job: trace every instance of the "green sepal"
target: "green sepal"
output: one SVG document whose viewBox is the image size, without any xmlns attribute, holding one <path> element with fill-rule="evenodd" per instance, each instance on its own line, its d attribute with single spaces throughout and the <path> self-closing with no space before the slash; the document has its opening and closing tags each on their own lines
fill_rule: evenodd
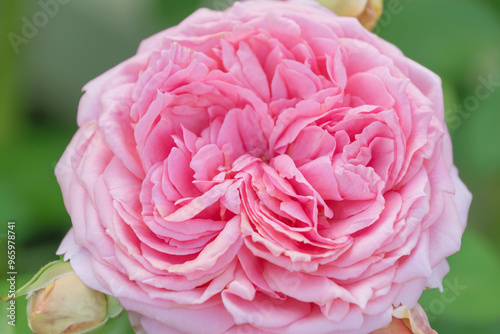
<svg viewBox="0 0 500 334">
<path fill-rule="evenodd" d="M 48 263 L 44 266 L 34 275 L 32 279 L 19 289 L 15 293 L 13 299 L 23 295 L 27 295 L 27 299 L 35 292 L 48 286 L 52 282 L 57 279 L 73 272 L 73 270 L 69 262 L 66 262 L 59 260 Z M 7 300 L 7 297 L 2 297 L 0 300 Z"/>
<path fill-rule="evenodd" d="M 110 318 L 114 318 L 121 314 L 123 311 L 123 307 L 117 298 L 114 297 L 109 295 L 105 295 L 107 304 L 107 316 Z"/>
</svg>

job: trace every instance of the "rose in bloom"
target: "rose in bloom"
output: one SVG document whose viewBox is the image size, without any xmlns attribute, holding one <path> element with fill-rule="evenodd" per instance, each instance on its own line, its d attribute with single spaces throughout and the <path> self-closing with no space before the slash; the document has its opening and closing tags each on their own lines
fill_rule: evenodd
<svg viewBox="0 0 500 334">
<path fill-rule="evenodd" d="M 296 2 L 247 1 L 220 12 L 200 9 L 178 25 L 144 40 L 136 55 L 86 84 L 78 113 L 79 129 L 55 169 L 73 226 L 58 250 L 69 258 L 76 273 L 89 287 L 119 298 L 134 324 L 148 333 L 368 333 L 390 324 L 393 308 L 402 304 L 412 309 L 425 287 L 439 287 L 448 267 L 445 258 L 459 250 L 471 196 L 460 180 L 453 164 L 450 138 L 445 125 L 440 78 L 404 56 L 396 47 L 365 30 L 355 18 L 342 18 L 321 7 Z"/>
</svg>

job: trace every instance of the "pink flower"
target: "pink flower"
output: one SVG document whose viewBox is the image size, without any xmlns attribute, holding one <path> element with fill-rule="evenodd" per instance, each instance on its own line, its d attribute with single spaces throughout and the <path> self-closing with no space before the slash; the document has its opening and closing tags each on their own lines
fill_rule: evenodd
<svg viewBox="0 0 500 334">
<path fill-rule="evenodd" d="M 403 56 L 397 48 L 364 29 L 355 18 L 342 18 L 323 8 L 295 2 L 253 1 L 238 3 L 222 13 L 201 8 L 177 26 L 150 37 L 139 46 L 138 54 L 86 84 L 78 113 L 79 129 L 55 170 L 73 226 L 57 252 L 66 254 L 79 277 L 92 288 L 117 297 L 130 314 L 132 321 L 149 333 L 367 333 L 390 324 L 393 306 L 414 306 L 425 287 L 439 287 L 448 267 L 445 258 L 459 250 L 471 196 L 459 178 L 452 160 L 451 142 L 445 125 L 440 80 L 435 74 Z"/>
</svg>

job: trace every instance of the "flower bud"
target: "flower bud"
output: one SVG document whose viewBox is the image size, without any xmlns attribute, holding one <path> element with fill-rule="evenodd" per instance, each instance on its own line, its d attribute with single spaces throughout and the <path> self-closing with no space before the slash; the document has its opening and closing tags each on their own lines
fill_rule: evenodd
<svg viewBox="0 0 500 334">
<path fill-rule="evenodd" d="M 82 282 L 74 273 L 70 273 L 55 280 L 46 287 L 35 292 L 28 302 L 28 323 L 33 332 L 37 334 L 55 334 L 62 333 L 66 334 L 77 333 L 95 327 L 104 321 L 107 316 L 107 305 L 105 295 L 86 286 Z"/>
<path fill-rule="evenodd" d="M 28 303 L 27 307 L 28 323 L 34 334 L 75 334 L 79 333 L 94 334 L 101 333 L 103 327 L 108 319 L 116 317 L 124 311 L 118 299 L 89 288 L 75 274 L 69 262 L 59 260 L 47 264 L 36 273 L 33 278 L 11 296 L 0 297 L 0 301 L 16 298 L 23 295 L 27 295 Z"/>
<path fill-rule="evenodd" d="M 364 27 L 370 30 L 374 28 L 382 12 L 383 6 L 383 0 L 318 0 L 322 5 L 330 9 L 340 16 L 349 16 L 358 18 Z"/>
<path fill-rule="evenodd" d="M 430 326 L 425 312 L 418 303 L 414 308 L 410 309 L 404 306 L 394 309 L 393 314 L 393 319 L 389 326 L 371 333 L 372 334 L 438 334 Z"/>
</svg>

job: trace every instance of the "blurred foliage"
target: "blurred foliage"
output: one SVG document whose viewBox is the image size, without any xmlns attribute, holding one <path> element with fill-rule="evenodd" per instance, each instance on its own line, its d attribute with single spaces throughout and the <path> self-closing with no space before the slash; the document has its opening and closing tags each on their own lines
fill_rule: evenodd
<svg viewBox="0 0 500 334">
<path fill-rule="evenodd" d="M 0 295 L 6 292 L 6 226 L 8 221 L 16 221 L 18 286 L 24 284 L 42 265 L 56 258 L 55 251 L 70 225 L 53 172 L 54 166 L 76 129 L 76 112 L 82 86 L 91 79 L 132 55 L 142 39 L 179 22 L 198 7 L 205 6 L 215 9 L 227 7 L 232 0 L 139 1 L 135 0 L 73 0 L 59 7 L 26 43 L 19 43 L 17 53 L 7 37 L 9 33 L 22 34 L 24 19 L 32 22 L 34 15 L 42 9 L 37 1 L 1 0 L 0 5 L 0 231 Z M 440 333 L 497 333 L 500 326 L 500 288 L 496 282 L 500 274 L 500 194 L 500 130 L 500 85 L 492 86 L 487 98 L 478 98 L 477 91 L 489 79 L 500 83 L 500 0 L 385 0 L 385 10 L 376 32 L 400 48 L 408 56 L 442 76 L 445 95 L 446 113 L 454 143 L 455 161 L 461 176 L 474 195 L 462 251 L 450 258 L 451 271 L 445 280 L 444 294 L 434 289 L 425 292 L 420 302 L 429 313 L 434 327 Z M 18 299 L 15 330 L 6 324 L 5 307 L 0 307 L 0 333 L 29 333 L 24 312 L 25 301 Z M 107 325 L 106 333 L 126 333 L 131 331 L 125 315 Z M 459 289 L 453 286 L 458 281 Z"/>
</svg>

